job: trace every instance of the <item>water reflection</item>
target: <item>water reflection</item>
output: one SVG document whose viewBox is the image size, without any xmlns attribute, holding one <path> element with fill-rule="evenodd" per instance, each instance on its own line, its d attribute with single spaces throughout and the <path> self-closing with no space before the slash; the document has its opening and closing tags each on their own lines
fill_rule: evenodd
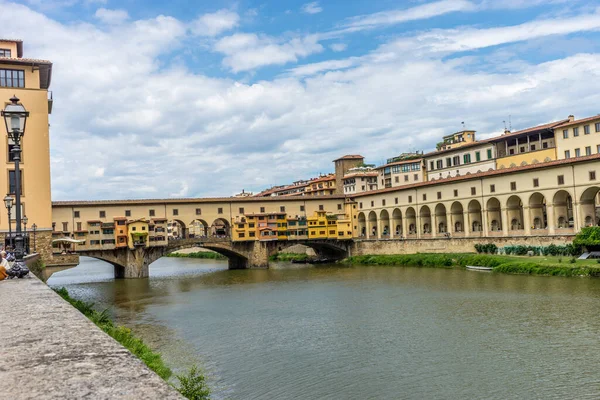
<svg viewBox="0 0 600 400">
<path fill-rule="evenodd" d="M 514 276 L 456 270 L 378 267 L 341 267 L 309 268 L 280 263 L 270 270 L 228 271 L 223 261 L 163 258 L 150 266 L 151 279 L 113 281 L 111 265 L 86 259 L 78 268 L 58 273 L 48 281 L 52 286 L 66 286 L 73 295 L 97 303 L 98 307 L 110 307 L 117 321 L 130 327 L 163 353 L 171 365 L 183 367 L 199 361 L 208 368 L 217 398 L 264 399 L 311 398 L 576 398 L 595 397 L 600 389 L 595 371 L 600 354 L 598 348 L 600 279 Z"/>
</svg>

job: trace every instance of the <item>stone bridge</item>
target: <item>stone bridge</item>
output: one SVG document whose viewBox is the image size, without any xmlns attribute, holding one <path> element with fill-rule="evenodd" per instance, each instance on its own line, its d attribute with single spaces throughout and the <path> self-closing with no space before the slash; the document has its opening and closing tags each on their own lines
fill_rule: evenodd
<svg viewBox="0 0 600 400">
<path fill-rule="evenodd" d="M 175 240 L 170 240 L 167 246 L 124 248 L 120 248 L 105 250 L 78 250 L 79 255 L 95 258 L 108 262 L 114 266 L 115 278 L 144 278 L 149 276 L 149 264 L 170 253 L 186 248 L 199 247 L 214 251 L 227 257 L 229 269 L 268 268 L 270 256 L 290 246 L 300 244 L 313 248 L 318 256 L 333 259 L 341 259 L 350 255 L 353 242 L 348 240 L 341 241 L 328 239 L 314 240 L 296 240 L 288 242 L 280 241 L 256 241 L 234 242 L 227 238 L 216 238 L 211 237 Z"/>
</svg>

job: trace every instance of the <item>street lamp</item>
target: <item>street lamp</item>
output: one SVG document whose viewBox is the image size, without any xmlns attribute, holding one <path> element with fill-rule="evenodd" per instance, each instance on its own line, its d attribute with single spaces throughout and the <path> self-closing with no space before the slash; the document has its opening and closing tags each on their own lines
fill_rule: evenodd
<svg viewBox="0 0 600 400">
<path fill-rule="evenodd" d="M 25 253 L 28 254 L 30 253 L 29 248 L 29 242 L 27 232 L 27 228 L 28 218 L 25 214 L 22 219 L 24 228 L 25 247 Z"/>
<path fill-rule="evenodd" d="M 7 105 L 1 113 L 4 118 L 7 133 L 9 137 L 13 141 L 14 145 L 11 151 L 14 155 L 15 169 L 15 191 L 16 221 L 15 254 L 16 260 L 11 269 L 6 273 L 12 277 L 17 277 L 21 278 L 30 273 L 23 260 L 24 252 L 24 241 L 21 229 L 21 193 L 20 170 L 20 163 L 21 153 L 20 142 L 25 132 L 26 123 L 29 113 L 19 101 L 18 97 L 14 96 L 10 99 L 11 103 Z"/>
<path fill-rule="evenodd" d="M 13 198 L 8 193 L 4 199 L 5 207 L 7 208 L 8 216 L 9 236 L 9 244 L 12 248 L 12 230 L 11 215 L 11 211 L 13 204 Z"/>
<path fill-rule="evenodd" d="M 33 237 L 34 253 L 37 253 L 36 242 L 36 238 L 37 224 L 34 223 L 32 226 L 33 233 Z"/>
</svg>

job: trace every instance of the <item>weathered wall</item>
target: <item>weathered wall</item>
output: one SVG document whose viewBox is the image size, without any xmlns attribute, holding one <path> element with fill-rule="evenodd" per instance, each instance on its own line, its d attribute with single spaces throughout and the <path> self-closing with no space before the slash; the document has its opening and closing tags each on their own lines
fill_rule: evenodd
<svg viewBox="0 0 600 400">
<path fill-rule="evenodd" d="M 474 245 L 480 243 L 482 244 L 493 243 L 500 247 L 512 245 L 543 246 L 547 246 L 551 244 L 560 245 L 564 245 L 572 242 L 574 236 L 523 236 L 521 237 L 503 238 L 505 237 L 469 239 L 463 238 L 439 239 L 401 240 L 394 239 L 386 240 L 355 240 L 354 245 L 351 251 L 352 255 L 374 255 L 397 254 L 432 253 L 470 253 L 475 252 Z"/>
</svg>

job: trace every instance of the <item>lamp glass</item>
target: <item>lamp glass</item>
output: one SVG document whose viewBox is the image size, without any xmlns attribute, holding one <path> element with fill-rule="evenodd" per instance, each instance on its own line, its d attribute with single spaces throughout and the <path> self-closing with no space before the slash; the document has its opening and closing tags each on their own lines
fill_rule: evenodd
<svg viewBox="0 0 600 400">
<path fill-rule="evenodd" d="M 22 219 L 22 220 L 25 225 L 27 225 L 28 221 L 28 217 L 26 216 L 25 215 Z"/>
<path fill-rule="evenodd" d="M 8 209 L 12 208 L 13 200 L 12 196 L 8 195 L 4 198 L 5 207 Z"/>
</svg>

